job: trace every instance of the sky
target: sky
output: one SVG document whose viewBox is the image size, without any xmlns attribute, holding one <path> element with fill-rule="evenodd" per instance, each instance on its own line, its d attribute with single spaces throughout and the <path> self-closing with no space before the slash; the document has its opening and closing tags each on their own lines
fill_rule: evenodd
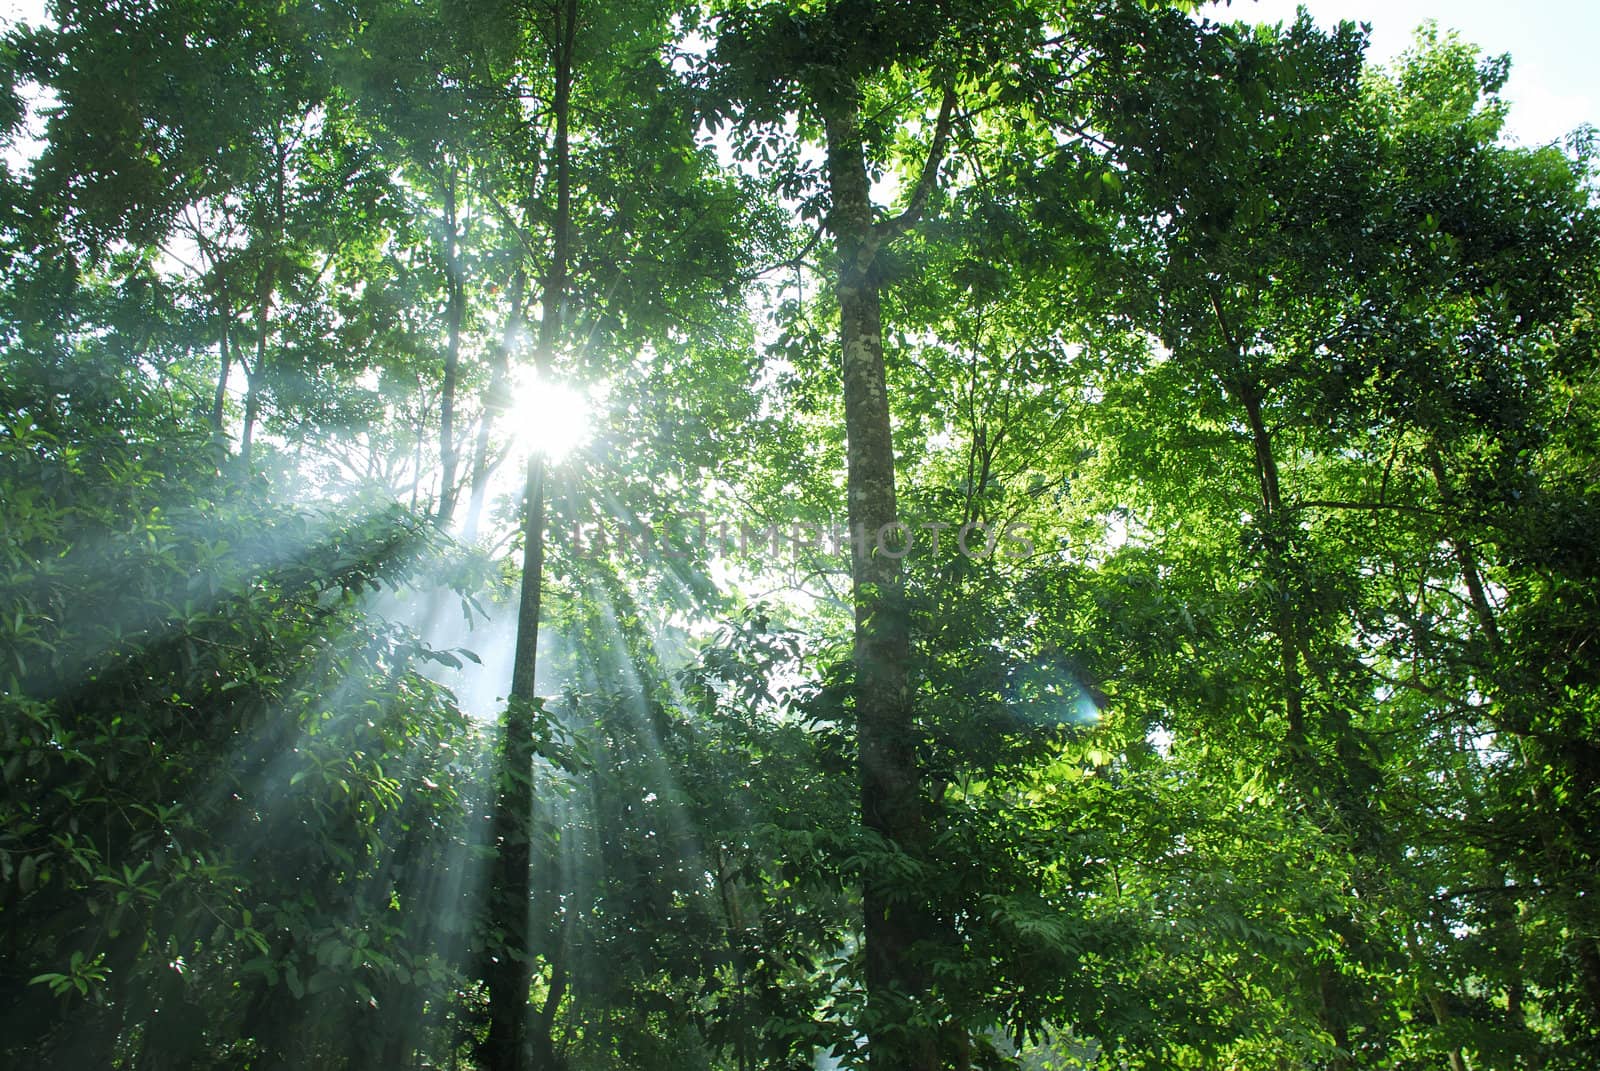
<svg viewBox="0 0 1600 1071">
<path fill-rule="evenodd" d="M 1387 63 L 1411 45 L 1414 30 L 1426 20 L 1435 20 L 1442 30 L 1452 29 L 1490 55 L 1510 52 L 1512 60 L 1511 76 L 1501 96 L 1511 104 L 1507 133 L 1524 144 L 1542 144 L 1559 139 L 1584 122 L 1600 126 L 1600 65 L 1595 58 L 1600 46 L 1600 5 L 1591 0 L 1528 0 L 1517 6 L 1502 0 L 1301 0 L 1316 22 L 1325 27 L 1343 19 L 1371 25 L 1370 61 Z M 1297 0 L 1233 0 L 1231 4 L 1209 2 L 1201 12 L 1216 21 L 1285 22 L 1295 18 Z"/>
<path fill-rule="evenodd" d="M 1518 7 L 1501 0 L 1304 0 L 1317 23 L 1326 26 L 1345 18 L 1372 26 L 1371 60 L 1385 64 L 1409 46 L 1415 28 L 1430 18 L 1492 54 L 1512 53 L 1512 73 L 1503 95 L 1511 104 L 1508 134 L 1528 145 L 1554 141 L 1584 122 L 1600 125 L 1600 64 L 1594 55 L 1600 48 L 1600 5 L 1591 0 L 1527 0 Z M 1214 19 L 1283 22 L 1294 18 L 1298 0 L 1221 0 L 1206 5 L 1202 12 Z M 0 20 L 7 22 L 20 18 L 39 20 L 45 0 L 0 0 Z"/>
</svg>

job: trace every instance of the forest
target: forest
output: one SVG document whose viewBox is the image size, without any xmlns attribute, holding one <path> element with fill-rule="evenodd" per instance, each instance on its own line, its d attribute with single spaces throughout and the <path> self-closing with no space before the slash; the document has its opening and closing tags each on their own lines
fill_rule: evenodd
<svg viewBox="0 0 1600 1071">
<path fill-rule="evenodd" d="M 1428 23 L 1392 63 L 1368 57 L 1369 27 L 1160 0 L 59 0 L 0 33 L 0 1066 L 78 1071 L 800 1071 L 1592 1069 L 1600 1061 L 1600 144 L 1592 127 L 1534 146 L 1506 134 L 1511 60 Z"/>
</svg>

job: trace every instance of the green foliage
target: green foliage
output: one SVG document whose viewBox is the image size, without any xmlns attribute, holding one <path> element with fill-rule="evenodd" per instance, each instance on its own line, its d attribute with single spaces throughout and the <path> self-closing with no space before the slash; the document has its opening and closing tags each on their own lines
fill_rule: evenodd
<svg viewBox="0 0 1600 1071">
<path fill-rule="evenodd" d="M 958 1067 L 1583 1068 L 1600 1053 L 1600 587 L 1596 297 L 1600 248 L 1592 136 L 1534 149 L 1501 142 L 1507 64 L 1429 26 L 1391 70 L 1370 67 L 1358 26 L 1214 24 L 1156 3 L 579 5 L 569 53 L 552 8 L 490 1 L 60 3 L 54 27 L 13 29 L 0 44 L 0 134 L 44 120 L 38 158 L 0 173 L 0 1052 L 8 1064 L 132 1069 L 459 1066 L 485 1062 L 496 957 L 529 967 L 527 1066 L 549 1069 L 863 1066 L 871 1038 L 931 1039 L 932 1059 Z M 836 263 L 818 251 L 846 231 L 877 244 L 866 277 L 881 308 L 897 514 L 919 532 L 888 613 L 908 624 L 906 765 L 923 825 L 899 840 L 864 819 L 862 699 L 851 620 L 886 592 L 849 589 L 849 547 L 791 546 L 791 524 L 842 528 L 847 458 Z M 548 466 L 543 575 L 518 577 L 520 372 L 535 364 L 598 398 L 584 448 Z M 506 694 L 507 633 L 522 582 L 541 594 L 540 693 L 510 708 L 538 757 L 522 771 L 467 697 Z M 864 918 L 872 902 L 919 921 L 900 951 L 917 1001 L 873 1000 Z M 872 188 L 856 221 L 834 204 L 842 117 Z M 488 875 L 527 844 L 527 901 L 497 902 Z M 566 116 L 558 124 L 559 55 L 574 63 Z M 926 168 L 947 91 L 948 145 Z M 740 527 L 783 533 L 736 549 Z"/>
<path fill-rule="evenodd" d="M 477 744 L 471 727 L 414 666 L 432 653 L 415 639 L 361 612 L 366 593 L 408 576 L 430 536 L 402 515 L 369 506 L 324 513 L 265 503 L 216 471 L 206 430 L 169 419 L 158 397 L 133 379 L 91 384 L 122 399 L 135 427 L 83 425 L 72 414 L 96 396 L 83 382 L 30 391 L 8 376 L 0 443 L 0 481 L 7 504 L 0 604 L 5 616 L 4 829 L 0 860 L 5 885 L 7 1054 L 107 1064 L 155 1052 L 193 1066 L 227 1063 L 240 1045 L 327 1052 L 349 1043 L 344 1035 L 381 1005 L 400 1015 L 408 994 L 442 993 L 458 963 L 447 932 L 399 912 L 401 903 L 422 910 L 433 891 L 415 886 L 422 860 L 459 858 L 467 849 L 458 809 Z M 335 919 L 325 913 L 331 899 L 348 905 Z"/>
</svg>

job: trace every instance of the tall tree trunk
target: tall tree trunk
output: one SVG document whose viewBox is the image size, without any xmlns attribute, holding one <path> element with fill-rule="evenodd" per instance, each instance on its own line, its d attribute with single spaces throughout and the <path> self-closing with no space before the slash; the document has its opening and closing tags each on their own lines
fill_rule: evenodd
<svg viewBox="0 0 1600 1071">
<path fill-rule="evenodd" d="M 1323 831 L 1341 837 L 1352 837 L 1357 851 L 1371 839 L 1372 823 L 1351 787 L 1362 773 L 1348 718 L 1321 718 L 1309 726 L 1306 717 L 1306 668 L 1309 664 L 1309 634 L 1291 551 L 1299 532 L 1283 501 L 1281 474 L 1263 409 L 1264 391 L 1260 381 L 1247 370 L 1245 343 L 1231 326 L 1217 290 L 1208 294 L 1220 335 L 1237 372 L 1227 382 L 1227 391 L 1245 412 L 1261 510 L 1257 525 L 1263 542 L 1263 572 L 1273 588 L 1270 627 L 1277 644 L 1286 727 L 1285 738 L 1293 783 L 1308 803 L 1326 798 L 1339 814 Z M 1314 964 L 1307 981 L 1316 1002 L 1316 1014 L 1336 1046 L 1327 1066 L 1333 1071 L 1350 1068 L 1354 1000 L 1348 981 L 1336 966 L 1326 961 Z M 1364 943 L 1361 927 L 1350 914 L 1337 914 L 1320 921 L 1353 951 Z M 1338 761 L 1331 770 L 1317 757 L 1312 738 L 1332 742 Z"/>
<path fill-rule="evenodd" d="M 1221 337 L 1238 370 L 1227 387 L 1246 412 L 1262 509 L 1261 528 L 1266 550 L 1266 562 L 1272 581 L 1281 587 L 1275 601 L 1274 626 L 1278 641 L 1287 729 L 1286 738 L 1292 750 L 1303 751 L 1307 743 L 1304 710 L 1304 684 L 1300 655 L 1302 644 L 1294 606 L 1288 596 L 1287 546 L 1289 518 L 1285 514 L 1282 501 L 1280 477 L 1270 434 L 1263 417 L 1261 390 L 1244 369 L 1245 351 L 1241 340 L 1230 325 L 1217 290 L 1211 289 L 1208 295 Z"/>
<path fill-rule="evenodd" d="M 1278 471 L 1270 434 L 1263 417 L 1259 389 L 1241 378 L 1233 389 L 1245 410 L 1251 435 L 1263 512 L 1262 522 L 1268 567 L 1279 590 L 1275 598 L 1274 625 L 1278 640 L 1288 741 L 1293 749 L 1303 750 L 1307 744 L 1304 708 L 1304 682 L 1300 652 L 1302 644 L 1296 610 L 1290 597 L 1288 566 L 1288 526 L 1291 522 L 1284 512 Z"/>
<path fill-rule="evenodd" d="M 847 446 L 848 520 L 852 535 L 852 582 L 861 817 L 864 828 L 881 838 L 888 849 L 919 855 L 928 838 L 909 684 L 910 632 L 899 553 L 879 553 L 878 537 L 900 544 L 890 415 L 885 374 L 879 282 L 873 264 L 881 240 L 873 219 L 857 103 L 853 100 L 825 117 L 831 207 L 829 226 L 835 237 Z M 869 1060 L 874 1071 L 935 1071 L 938 1065 L 935 1035 L 909 1028 L 925 988 L 926 973 L 911 960 L 912 945 L 926 932 L 927 908 L 904 880 L 895 880 L 886 868 L 868 867 L 862 881 L 868 1015 L 875 1028 L 869 1037 Z"/>
<path fill-rule="evenodd" d="M 537 452 L 528 460 L 523 517 L 524 554 L 512 683 L 505 716 L 499 803 L 495 816 L 495 837 L 498 853 L 490 891 L 492 926 L 503 935 L 487 976 L 490 1010 L 489 1042 L 486 1053 L 489 1071 L 522 1071 L 530 1062 L 528 998 L 531 975 L 529 945 L 530 861 L 533 797 L 532 764 L 537 713 L 536 668 L 544 554 L 545 505 L 544 500 L 545 458 Z M 571 230 L 571 188 L 569 122 L 578 0 L 566 0 L 554 15 L 555 91 L 554 97 L 556 202 L 553 225 L 551 260 L 544 286 L 536 359 L 541 381 L 548 375 L 567 299 Z M 550 1046 L 540 1044 L 538 1056 L 546 1059 Z M 547 1035 L 551 1025 L 540 1023 Z"/>
<path fill-rule="evenodd" d="M 1284 509 L 1280 477 L 1270 432 L 1263 417 L 1261 388 L 1241 375 L 1233 388 L 1244 409 L 1250 431 L 1263 514 L 1261 522 L 1266 568 L 1273 586 L 1273 628 L 1277 635 L 1286 721 L 1286 739 L 1301 792 L 1311 801 L 1324 794 L 1329 778 L 1315 754 L 1305 716 L 1305 679 L 1301 661 L 1306 642 L 1289 550 L 1292 521 Z M 1341 1071 L 1351 1065 L 1351 1002 L 1346 981 L 1336 966 L 1323 961 L 1315 966 L 1315 981 L 1320 1019 L 1337 1046 L 1328 1064 L 1330 1071 Z M 1338 782 L 1330 796 L 1352 829 L 1364 829 L 1357 816 L 1350 815 L 1353 802 L 1342 786 L 1348 783 L 1348 770 L 1334 771 Z M 1362 941 L 1359 928 L 1348 914 L 1325 919 L 1324 924 L 1354 948 Z M 1349 745 L 1347 724 L 1331 726 L 1320 720 L 1315 730 L 1321 739 L 1332 738 L 1336 753 L 1344 757 Z M 1242 361 L 1243 351 L 1234 342 L 1234 349 Z"/>
<path fill-rule="evenodd" d="M 441 391 L 440 439 L 441 480 L 437 519 L 441 526 L 448 526 L 453 514 L 457 498 L 456 473 L 458 462 L 455 427 L 455 401 L 459 367 L 462 328 L 464 316 L 464 285 L 460 260 L 460 239 L 456 198 L 457 172 L 453 163 L 443 189 L 442 240 L 446 272 L 447 294 L 446 322 L 447 340 Z"/>
<path fill-rule="evenodd" d="M 504 718 L 498 805 L 494 816 L 494 840 L 497 851 L 489 902 L 492 930 L 500 936 L 486 973 L 490 1018 L 486 1065 L 489 1071 L 521 1071 L 528 1066 L 528 995 L 532 975 L 530 955 L 530 882 L 534 741 L 538 710 L 536 684 L 538 631 L 541 608 L 544 543 L 544 459 L 536 455 L 530 461 L 526 475 L 523 522 L 524 556 L 511 689 Z"/>
</svg>

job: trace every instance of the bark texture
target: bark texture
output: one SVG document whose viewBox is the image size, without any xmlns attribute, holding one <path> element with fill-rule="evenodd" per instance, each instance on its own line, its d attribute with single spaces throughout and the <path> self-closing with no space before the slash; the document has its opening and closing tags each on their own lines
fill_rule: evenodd
<svg viewBox="0 0 1600 1071">
<path fill-rule="evenodd" d="M 916 730 L 909 678 L 910 632 L 900 557 L 880 552 L 879 533 L 899 542 L 893 447 L 884 360 L 880 284 L 874 263 L 894 224 L 876 224 L 854 100 L 825 116 L 832 211 L 829 220 L 837 257 L 836 291 L 841 315 L 842 384 L 846 418 L 848 519 L 851 531 L 858 753 L 862 823 L 889 850 L 919 855 L 927 841 L 928 827 L 916 754 Z M 932 1071 L 939 1066 L 936 1033 L 912 1027 L 918 1005 L 927 997 L 926 976 L 913 959 L 913 945 L 927 933 L 928 909 L 912 888 L 870 868 L 862 881 L 870 1062 L 875 1071 Z M 941 117 L 941 133 L 948 128 L 948 106 Z"/>
</svg>

